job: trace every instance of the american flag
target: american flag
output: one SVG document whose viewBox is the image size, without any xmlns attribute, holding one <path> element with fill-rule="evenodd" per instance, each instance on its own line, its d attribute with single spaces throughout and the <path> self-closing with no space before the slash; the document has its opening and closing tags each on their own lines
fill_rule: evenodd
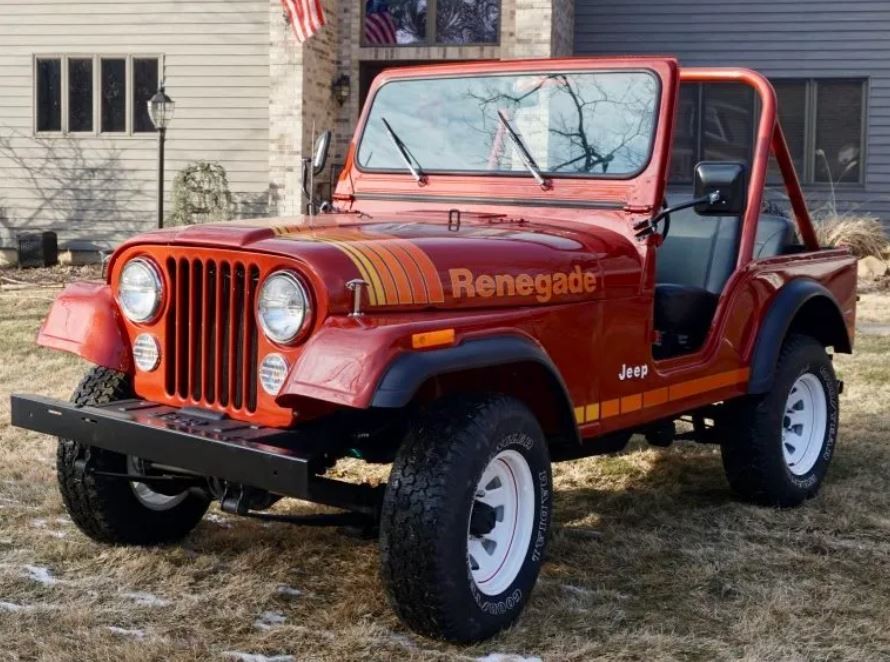
<svg viewBox="0 0 890 662">
<path fill-rule="evenodd" d="M 368 0 L 365 15 L 364 35 L 366 44 L 383 45 L 397 44 L 396 31 L 396 25 L 385 0 Z"/>
<path fill-rule="evenodd" d="M 281 0 L 298 42 L 303 43 L 318 32 L 326 23 L 324 12 L 320 0 Z"/>
</svg>

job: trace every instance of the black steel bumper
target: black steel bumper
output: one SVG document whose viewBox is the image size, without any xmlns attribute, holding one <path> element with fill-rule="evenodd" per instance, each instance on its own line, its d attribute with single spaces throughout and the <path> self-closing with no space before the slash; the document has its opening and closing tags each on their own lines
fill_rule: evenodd
<svg viewBox="0 0 890 662">
<path fill-rule="evenodd" d="M 331 441 L 316 432 L 265 428 L 186 409 L 178 409 L 140 400 L 125 400 L 99 406 L 78 406 L 69 402 L 32 395 L 13 395 L 11 399 L 11 422 L 15 426 L 74 440 L 79 443 L 137 457 L 202 475 L 263 489 L 273 493 L 355 510 L 366 499 L 361 486 L 322 478 L 316 475 L 324 470 L 324 450 Z"/>
</svg>

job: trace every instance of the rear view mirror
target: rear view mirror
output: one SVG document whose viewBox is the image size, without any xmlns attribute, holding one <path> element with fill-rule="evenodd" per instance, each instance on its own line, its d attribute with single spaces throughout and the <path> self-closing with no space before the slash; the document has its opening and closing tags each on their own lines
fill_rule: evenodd
<svg viewBox="0 0 890 662">
<path fill-rule="evenodd" d="M 703 200 L 695 205 L 695 212 L 700 215 L 741 215 L 745 211 L 747 200 L 747 169 L 744 163 L 726 162 L 701 162 L 696 166 L 694 174 L 694 195 L 696 199 Z"/>
<path fill-rule="evenodd" d="M 313 175 L 320 175 L 324 169 L 327 160 L 332 134 L 330 130 L 326 130 L 317 137 L 313 150 L 313 156 L 312 163 Z"/>
</svg>

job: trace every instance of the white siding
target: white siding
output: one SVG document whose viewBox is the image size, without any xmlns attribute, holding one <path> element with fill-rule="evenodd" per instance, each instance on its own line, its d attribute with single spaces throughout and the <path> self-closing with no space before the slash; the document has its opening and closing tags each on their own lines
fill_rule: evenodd
<svg viewBox="0 0 890 662">
<path fill-rule="evenodd" d="M 869 212 L 890 223 L 890 2 L 886 0 L 724 0 L 576 0 L 575 50 L 577 54 L 612 54 L 616 53 L 676 55 L 686 66 L 745 66 L 754 68 L 773 78 L 865 78 L 868 82 L 864 185 L 839 186 L 835 195 L 839 207 Z M 828 187 L 811 185 L 805 189 L 812 208 L 818 208 L 831 197 Z"/>
<path fill-rule="evenodd" d="M 40 54 L 161 56 L 168 93 L 176 103 L 176 114 L 167 136 L 166 205 L 175 172 L 193 160 L 219 161 L 225 168 L 241 215 L 265 214 L 269 188 L 269 0 L 27 0 L 0 0 L 0 246 L 12 247 L 16 233 L 33 229 L 57 230 L 63 247 L 82 249 L 111 246 L 137 232 L 154 227 L 156 214 L 157 135 L 44 137 L 34 133 L 32 57 Z"/>
</svg>

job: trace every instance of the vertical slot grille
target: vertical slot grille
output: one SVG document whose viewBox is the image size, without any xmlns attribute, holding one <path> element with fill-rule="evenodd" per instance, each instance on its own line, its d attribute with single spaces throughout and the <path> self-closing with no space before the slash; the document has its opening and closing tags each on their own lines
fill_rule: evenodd
<svg viewBox="0 0 890 662">
<path fill-rule="evenodd" d="M 240 411 L 255 412 L 257 404 L 257 331 L 253 311 L 259 279 L 258 266 L 224 260 L 205 260 L 170 257 L 166 264 L 171 296 L 166 323 L 165 380 L 168 395 L 176 396 L 189 403 Z"/>
</svg>

